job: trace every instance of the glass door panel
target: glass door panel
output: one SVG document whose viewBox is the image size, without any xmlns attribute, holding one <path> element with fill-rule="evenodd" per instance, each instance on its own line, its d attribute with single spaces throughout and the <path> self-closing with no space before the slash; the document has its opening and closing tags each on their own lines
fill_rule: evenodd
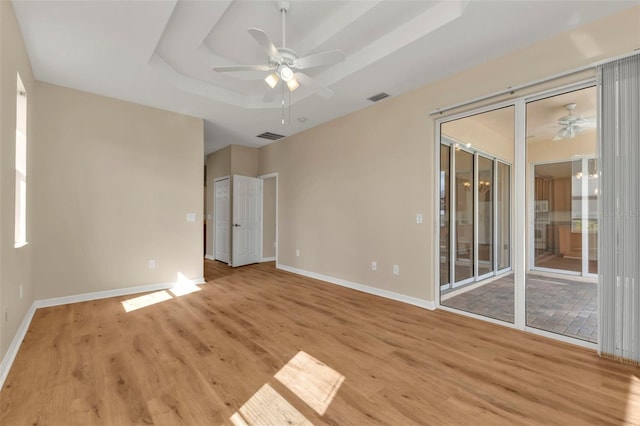
<svg viewBox="0 0 640 426">
<path fill-rule="evenodd" d="M 529 215 L 528 268 L 525 285 L 526 326 L 595 343 L 597 339 L 598 318 L 597 307 L 597 277 L 593 275 L 597 270 L 598 186 L 597 161 L 593 158 L 596 154 L 596 88 L 591 87 L 527 103 L 526 107 L 527 139 L 526 153 L 527 189 L 526 195 Z"/>
<path fill-rule="evenodd" d="M 599 192 L 598 167 L 596 159 L 587 159 L 588 184 L 587 197 L 588 198 L 587 227 L 586 231 L 588 235 L 587 240 L 588 266 L 586 271 L 590 274 L 598 274 L 598 234 L 599 230 L 598 223 L 598 194 Z"/>
<path fill-rule="evenodd" d="M 442 148 L 446 145 L 449 149 L 441 148 L 440 187 L 440 305 L 508 322 L 514 323 L 514 279 L 510 270 L 511 260 L 511 180 L 509 163 L 514 161 L 515 125 L 515 108 L 511 106 L 442 123 L 440 129 Z M 449 281 L 445 283 L 447 260 L 442 258 L 448 254 Z M 442 187 L 448 183 L 450 188 L 449 192 Z M 449 233 L 449 245 L 444 241 Z M 499 268 L 503 274 L 495 276 Z"/>
<path fill-rule="evenodd" d="M 510 165 L 498 161 L 497 170 L 497 196 L 496 201 L 497 205 L 496 214 L 496 220 L 497 236 L 496 240 L 497 246 L 497 270 L 503 270 L 511 266 L 511 229 L 510 218 L 511 202 L 510 191 L 511 187 L 510 182 L 511 178 Z"/>
<path fill-rule="evenodd" d="M 451 214 L 449 205 L 450 195 L 450 183 L 449 179 L 450 163 L 450 147 L 446 145 L 441 145 L 440 174 L 440 180 L 439 184 L 440 190 L 440 213 L 439 218 L 440 228 L 440 287 L 444 286 L 448 287 L 450 283 L 450 253 L 449 249 L 450 243 L 449 223 Z"/>
<path fill-rule="evenodd" d="M 460 283 L 465 281 L 474 277 L 474 212 L 473 208 L 474 204 L 473 192 L 474 184 L 474 156 L 469 152 L 458 150 L 455 155 L 455 189 L 456 193 L 455 208 L 455 225 L 456 229 L 455 236 L 455 282 Z"/>
<path fill-rule="evenodd" d="M 478 243 L 477 247 L 478 259 L 478 276 L 481 277 L 491 273 L 494 269 L 493 218 L 494 207 L 493 202 L 494 184 L 493 180 L 494 176 L 494 161 L 482 156 L 478 156 L 478 180 L 477 184 L 478 202 Z"/>
</svg>

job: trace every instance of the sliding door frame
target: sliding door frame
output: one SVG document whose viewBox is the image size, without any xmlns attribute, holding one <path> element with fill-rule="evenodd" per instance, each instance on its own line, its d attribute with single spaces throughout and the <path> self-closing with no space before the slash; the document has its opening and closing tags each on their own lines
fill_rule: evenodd
<svg viewBox="0 0 640 426">
<path fill-rule="evenodd" d="M 528 213 L 526 196 L 530 190 L 527 184 L 526 164 L 526 103 L 593 86 L 596 82 L 594 77 L 589 79 L 526 95 L 447 116 L 435 120 L 435 146 L 434 167 L 436 178 L 435 187 L 434 208 L 436 220 L 434 224 L 434 235 L 439 235 L 440 218 L 440 146 L 442 142 L 441 125 L 447 122 L 507 107 L 514 107 L 515 133 L 514 160 L 510 170 L 512 177 L 513 186 L 510 190 L 511 216 L 510 224 L 511 258 L 510 267 L 514 275 L 514 323 L 511 323 L 441 305 L 440 280 L 440 239 L 435 237 L 433 243 L 435 264 L 434 271 L 434 283 L 436 308 L 481 320 L 525 331 L 591 349 L 597 349 L 597 344 L 526 326 L 526 306 L 525 293 L 527 265 L 527 253 L 528 241 L 531 237 L 528 222 L 532 220 Z M 450 179 L 453 179 L 454 168 L 450 166 Z M 450 233 L 452 233 L 454 224 L 450 219 Z M 451 276 L 450 283 L 456 278 Z M 454 209 L 450 205 L 451 214 Z M 452 201 L 455 194 L 451 194 Z M 452 246 L 449 251 L 453 252 Z"/>
</svg>

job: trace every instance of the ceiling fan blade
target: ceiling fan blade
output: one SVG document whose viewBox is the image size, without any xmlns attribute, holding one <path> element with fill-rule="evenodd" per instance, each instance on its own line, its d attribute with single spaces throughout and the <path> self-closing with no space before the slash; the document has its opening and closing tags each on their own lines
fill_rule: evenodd
<svg viewBox="0 0 640 426">
<path fill-rule="evenodd" d="M 238 66 L 228 66 L 214 67 L 213 70 L 217 72 L 228 72 L 249 71 L 268 71 L 273 69 L 273 67 L 266 65 L 240 65 Z"/>
<path fill-rule="evenodd" d="M 270 58 L 278 56 L 279 54 L 278 50 L 264 31 L 256 28 L 249 28 L 248 31 L 258 44 L 260 45 Z"/>
<path fill-rule="evenodd" d="M 340 50 L 332 50 L 300 58 L 294 61 L 294 67 L 298 69 L 304 69 L 325 66 L 333 65 L 345 61 L 345 54 Z"/>
<path fill-rule="evenodd" d="M 298 81 L 301 84 L 310 88 L 317 94 L 323 98 L 328 99 L 334 95 L 333 91 L 327 87 L 320 84 L 315 80 L 305 74 L 301 73 L 295 73 L 294 76 Z"/>
<path fill-rule="evenodd" d="M 281 94 L 281 90 L 278 90 L 280 83 L 279 81 L 273 89 L 270 88 L 265 94 L 263 98 L 263 102 L 268 103 L 269 103 L 273 102 L 276 97 L 280 92 Z"/>
<path fill-rule="evenodd" d="M 569 132 L 568 128 L 561 128 L 556 134 L 552 140 L 554 141 L 558 141 L 563 139 L 567 136 Z"/>
</svg>

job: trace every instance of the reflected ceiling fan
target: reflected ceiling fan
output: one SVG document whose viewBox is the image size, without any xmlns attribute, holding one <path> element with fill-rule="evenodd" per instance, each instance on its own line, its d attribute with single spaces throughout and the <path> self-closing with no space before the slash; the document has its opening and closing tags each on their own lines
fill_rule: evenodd
<svg viewBox="0 0 640 426">
<path fill-rule="evenodd" d="M 286 47 L 285 20 L 286 14 L 290 11 L 291 5 L 289 1 L 282 0 L 277 2 L 282 16 L 282 47 L 277 48 L 263 30 L 256 28 L 248 28 L 249 33 L 265 52 L 268 56 L 268 62 L 263 65 L 246 65 L 214 67 L 215 72 L 270 71 L 269 75 L 265 78 L 265 82 L 274 90 L 282 81 L 287 87 L 289 92 L 293 92 L 301 85 L 307 86 L 320 96 L 326 99 L 333 96 L 333 91 L 300 71 L 312 68 L 335 65 L 346 60 L 343 52 L 339 50 L 331 50 L 299 58 L 295 51 Z M 271 89 L 264 97 L 265 103 L 273 100 L 277 92 Z"/>
<path fill-rule="evenodd" d="M 564 105 L 569 114 L 558 119 L 558 123 L 561 128 L 556 134 L 553 139 L 553 141 L 558 141 L 567 138 L 573 138 L 578 134 L 583 132 L 588 129 L 596 129 L 596 122 L 595 117 L 589 117 L 585 118 L 581 116 L 573 115 L 573 113 L 577 105 L 574 103 Z"/>
</svg>

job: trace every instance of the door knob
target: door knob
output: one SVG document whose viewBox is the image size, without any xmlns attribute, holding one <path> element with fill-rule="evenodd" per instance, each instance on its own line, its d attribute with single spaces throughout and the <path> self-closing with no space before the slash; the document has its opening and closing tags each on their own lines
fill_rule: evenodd
<svg viewBox="0 0 640 426">
<path fill-rule="evenodd" d="M 234 224 L 234 227 L 239 227 L 242 225 L 238 224 Z"/>
</svg>

